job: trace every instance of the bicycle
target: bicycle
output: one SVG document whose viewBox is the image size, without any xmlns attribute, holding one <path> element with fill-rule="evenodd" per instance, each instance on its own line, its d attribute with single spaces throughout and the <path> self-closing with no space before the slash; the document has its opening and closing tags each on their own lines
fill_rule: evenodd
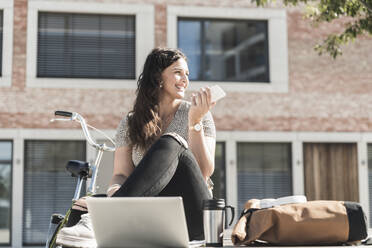
<svg viewBox="0 0 372 248">
<path fill-rule="evenodd" d="M 55 118 L 51 119 L 51 122 L 58 121 L 74 121 L 79 122 L 83 131 L 85 138 L 90 145 L 97 150 L 96 158 L 94 164 L 90 164 L 89 162 L 74 160 L 68 161 L 66 168 L 71 174 L 74 177 L 78 178 L 71 206 L 67 211 L 65 215 L 61 214 L 52 214 L 50 221 L 46 242 L 46 248 L 56 248 L 63 247 L 56 244 L 56 238 L 58 233 L 65 225 L 68 221 L 73 204 L 81 197 L 83 182 L 90 178 L 91 178 L 86 195 L 89 196 L 96 194 L 96 179 L 99 169 L 99 167 L 102 157 L 104 151 L 114 152 L 116 148 L 106 145 L 105 143 L 99 144 L 95 142 L 90 134 L 88 127 L 92 128 L 104 136 L 115 146 L 115 142 L 103 132 L 87 124 L 84 118 L 79 114 L 75 112 L 59 111 L 55 111 L 55 116 L 69 117 L 67 118 Z"/>
</svg>

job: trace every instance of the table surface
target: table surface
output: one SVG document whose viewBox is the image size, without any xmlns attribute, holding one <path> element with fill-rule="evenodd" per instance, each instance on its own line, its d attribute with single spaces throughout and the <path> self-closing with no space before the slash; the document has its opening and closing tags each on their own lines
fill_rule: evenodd
<svg viewBox="0 0 372 248">
<path fill-rule="evenodd" d="M 231 240 L 231 237 L 232 229 L 226 229 L 224 232 L 223 243 L 223 247 L 233 248 L 234 247 L 246 247 L 244 246 L 234 246 Z M 271 246 L 272 247 L 278 248 L 279 247 L 281 248 L 288 247 L 292 248 L 297 247 L 311 248 L 313 247 L 322 248 L 326 248 L 331 247 L 329 248 L 341 247 L 345 248 L 345 246 Z M 368 231 L 369 237 L 372 237 L 372 229 L 369 229 Z M 270 246 L 263 245 L 265 246 L 256 246 L 259 247 L 269 248 Z M 367 246 L 365 245 L 353 245 L 354 247 L 357 246 Z M 255 247 L 253 246 L 247 246 L 250 247 Z"/>
<path fill-rule="evenodd" d="M 231 240 L 231 237 L 232 229 L 226 229 L 224 232 L 223 243 L 223 247 L 229 248 L 242 247 L 256 247 L 254 246 L 234 246 Z M 255 246 L 258 247 L 271 248 L 269 247 L 277 248 L 279 247 L 282 248 L 286 247 L 291 248 L 297 247 L 312 248 L 330 248 L 341 247 L 345 248 L 345 246 L 268 246 L 265 245 L 261 246 Z M 372 229 L 370 229 L 369 232 L 369 237 L 372 237 Z M 211 246 L 205 246 L 208 248 L 208 247 L 211 248 Z M 366 245 L 359 245 L 358 246 L 364 246 Z M 352 245 L 354 246 L 353 247 L 357 246 L 357 245 Z M 203 247 L 205 247 L 204 245 Z M 98 246 L 97 248 L 99 248 Z"/>
</svg>

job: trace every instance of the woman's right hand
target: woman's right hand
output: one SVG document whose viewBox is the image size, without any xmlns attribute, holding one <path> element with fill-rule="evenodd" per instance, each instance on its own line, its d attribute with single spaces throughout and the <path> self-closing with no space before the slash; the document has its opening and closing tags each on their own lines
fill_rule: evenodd
<svg viewBox="0 0 372 248">
<path fill-rule="evenodd" d="M 211 103 L 211 91 L 209 87 L 203 87 L 197 92 L 192 94 L 191 105 L 188 116 L 189 118 L 189 125 L 192 126 L 200 122 L 206 113 L 215 106 L 215 102 Z"/>
<path fill-rule="evenodd" d="M 110 197 L 119 189 L 120 189 L 121 185 L 119 184 L 114 184 L 110 186 L 107 191 L 107 196 Z"/>
</svg>

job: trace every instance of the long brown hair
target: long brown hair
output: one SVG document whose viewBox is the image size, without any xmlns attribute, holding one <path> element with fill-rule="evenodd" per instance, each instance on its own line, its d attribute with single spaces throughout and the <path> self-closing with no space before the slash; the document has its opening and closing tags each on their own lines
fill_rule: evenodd
<svg viewBox="0 0 372 248">
<path fill-rule="evenodd" d="M 144 66 L 143 71 L 140 75 L 137 84 L 136 97 L 133 109 L 128 116 L 128 126 L 129 138 L 132 146 L 138 147 L 144 150 L 148 148 L 162 132 L 162 123 L 159 114 L 159 101 L 161 89 L 160 85 L 162 80 L 161 75 L 164 70 L 179 59 L 182 58 L 186 60 L 186 56 L 180 51 L 176 49 L 164 48 L 154 48 L 147 57 Z"/>
</svg>

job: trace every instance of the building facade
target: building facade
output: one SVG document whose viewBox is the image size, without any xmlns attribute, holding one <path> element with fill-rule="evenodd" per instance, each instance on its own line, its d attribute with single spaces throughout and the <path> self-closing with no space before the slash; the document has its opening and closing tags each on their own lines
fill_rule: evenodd
<svg viewBox="0 0 372 248">
<path fill-rule="evenodd" d="M 359 200 L 369 217 L 372 201 L 372 82 L 372 38 L 364 37 L 345 47 L 343 55 L 335 60 L 326 55 L 319 56 L 312 48 L 330 32 L 340 32 L 343 22 L 313 26 L 303 15 L 301 8 L 285 8 L 279 4 L 259 9 L 248 0 L 211 0 L 205 1 L 187 0 L 75 0 L 71 1 L 43 0 L 0 0 L 1 27 L 0 126 L 0 244 L 6 247 L 43 246 L 51 212 L 65 212 L 74 193 L 75 181 L 64 171 L 66 161 L 72 159 L 92 161 L 96 153 L 86 142 L 77 124 L 49 122 L 55 110 L 73 111 L 82 114 L 91 125 L 103 130 L 113 137 L 118 123 L 131 108 L 135 97 L 136 82 L 147 54 L 156 46 L 178 47 L 188 55 L 190 74 L 190 92 L 203 86 L 219 84 L 228 94 L 212 110 L 217 130 L 216 169 L 213 178 L 215 185 L 214 194 L 241 210 L 245 201 L 251 198 L 272 198 L 295 194 L 304 194 L 310 199 Z M 105 154 L 99 180 L 99 192 L 105 192 L 112 170 L 112 154 Z"/>
</svg>

